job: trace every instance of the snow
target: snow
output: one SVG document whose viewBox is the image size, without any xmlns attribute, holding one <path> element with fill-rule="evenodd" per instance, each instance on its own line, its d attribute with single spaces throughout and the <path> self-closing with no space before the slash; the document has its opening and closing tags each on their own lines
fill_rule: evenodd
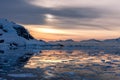
<svg viewBox="0 0 120 80">
<path fill-rule="evenodd" d="M 63 40 L 57 41 L 53 41 L 49 42 L 49 43 L 57 48 L 66 49 L 72 50 L 73 49 L 81 49 L 88 50 L 86 49 L 97 50 L 102 50 L 100 51 L 105 50 L 117 52 L 120 48 L 120 38 L 116 38 L 118 39 L 109 39 L 101 41 L 99 40 L 93 39 L 80 41 L 76 42 L 78 41 L 71 41 L 71 42 L 66 40 L 62 41 Z"/>
<path fill-rule="evenodd" d="M 0 78 L 0 80 L 8 80 L 6 79 Z"/>
<path fill-rule="evenodd" d="M 25 44 L 26 40 L 23 38 L 19 36 L 18 35 L 16 31 L 13 27 L 18 27 L 18 25 L 12 22 L 7 21 L 9 20 L 4 19 L 0 19 L 0 25 L 4 28 L 0 30 L 5 30 L 8 32 L 4 32 L 2 31 L 0 32 L 4 35 L 0 36 L 0 39 L 4 40 L 6 44 L 13 43 L 11 42 L 18 43 L 20 45 L 21 45 Z"/>
<path fill-rule="evenodd" d="M 28 31 L 22 26 L 15 23 L 7 20 L 8 19 L 0 19 L 0 32 L 1 36 L 0 34 L 0 40 L 3 40 L 5 42 L 1 43 L 0 44 L 0 48 L 1 50 L 1 46 L 14 47 L 21 46 L 25 46 L 29 45 L 28 46 L 32 45 L 36 45 L 34 44 L 41 46 L 41 45 L 45 45 L 48 44 L 44 41 L 39 41 L 33 38 L 32 40 L 32 37 Z M 25 31 L 21 32 L 23 29 Z M 22 29 L 21 31 L 19 29 Z M 6 50 L 6 47 L 5 48 Z"/>
<path fill-rule="evenodd" d="M 24 73 L 20 74 L 8 74 L 8 76 L 13 77 L 22 77 L 20 78 L 29 77 L 27 78 L 32 77 L 37 77 L 37 76 L 31 73 Z"/>
</svg>

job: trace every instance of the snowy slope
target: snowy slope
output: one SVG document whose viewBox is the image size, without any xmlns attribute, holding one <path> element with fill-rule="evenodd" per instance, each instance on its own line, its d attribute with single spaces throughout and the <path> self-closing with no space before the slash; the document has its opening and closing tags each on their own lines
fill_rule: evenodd
<svg viewBox="0 0 120 80">
<path fill-rule="evenodd" d="M 2 47 L 8 45 L 9 46 L 13 46 L 11 47 L 16 46 L 23 46 L 29 44 L 37 44 L 41 45 L 45 44 L 45 42 L 36 40 L 37 39 L 34 39 L 24 27 L 13 22 L 9 21 L 6 19 L 0 19 L 0 44 Z"/>
</svg>

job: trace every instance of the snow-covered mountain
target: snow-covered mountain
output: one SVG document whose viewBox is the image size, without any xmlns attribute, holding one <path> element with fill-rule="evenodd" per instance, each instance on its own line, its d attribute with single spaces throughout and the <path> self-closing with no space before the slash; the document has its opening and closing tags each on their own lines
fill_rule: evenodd
<svg viewBox="0 0 120 80">
<path fill-rule="evenodd" d="M 85 46 L 85 44 L 93 46 L 94 45 L 99 46 L 103 47 L 101 46 L 105 47 L 103 46 L 112 47 L 116 47 L 114 46 L 119 47 L 120 45 L 120 38 L 115 38 L 117 39 L 111 39 L 101 40 L 103 41 L 93 39 L 81 41 L 80 44 L 84 44 Z"/>
<path fill-rule="evenodd" d="M 102 41 L 94 39 L 88 39 L 90 40 L 86 40 L 80 41 L 83 43 L 98 43 Z"/>
<path fill-rule="evenodd" d="M 115 42 L 120 43 L 120 38 L 116 38 L 118 39 L 107 39 L 102 42 Z"/>
<path fill-rule="evenodd" d="M 33 38 L 30 34 L 27 29 L 26 29 L 22 26 L 15 23 L 7 20 L 8 19 L 0 19 L 0 44 L 2 47 L 7 45 L 8 46 L 12 47 L 16 46 L 14 47 L 19 46 L 23 46 L 33 44 L 42 44 L 42 45 L 46 43 L 43 41 L 39 41 Z"/>
<path fill-rule="evenodd" d="M 67 46 L 68 45 L 77 45 L 79 43 L 71 39 L 66 39 L 68 40 L 63 40 L 53 41 L 49 41 L 50 44 L 56 45 L 58 45 L 56 44 L 61 45 L 59 44 Z"/>
<path fill-rule="evenodd" d="M 85 40 L 77 42 L 78 41 L 72 41 L 74 40 L 70 41 L 72 40 L 68 41 L 70 40 L 64 40 L 63 42 L 63 40 L 51 42 L 48 42 L 54 45 L 62 45 L 64 47 L 71 48 L 69 47 L 74 48 L 78 49 L 76 48 L 88 49 L 107 49 L 105 48 L 109 49 L 107 48 L 111 49 L 116 48 L 120 48 L 120 38 L 116 38 L 118 39 L 107 39 L 102 41 L 94 39 Z"/>
<path fill-rule="evenodd" d="M 66 40 L 62 41 L 62 40 L 58 42 L 59 41 L 56 41 L 48 42 L 52 45 L 57 49 L 72 50 L 81 50 L 88 51 L 89 52 L 90 50 L 90 54 L 97 53 L 99 53 L 99 51 L 103 53 L 104 52 L 105 53 L 109 53 L 120 54 L 120 38 L 116 38 L 118 39 L 107 39 L 102 41 L 100 40 L 93 39 L 80 41 L 68 41 Z"/>
<path fill-rule="evenodd" d="M 100 41 L 101 40 L 92 39 L 80 41 L 82 43 L 120 43 L 120 38 L 115 38 L 117 39 L 108 39 Z"/>
<path fill-rule="evenodd" d="M 71 39 L 66 40 L 52 41 L 51 41 L 48 43 L 59 44 L 57 43 L 62 44 L 73 44 L 74 46 L 75 43 L 78 44 L 84 43 L 89 44 L 93 43 L 91 44 L 97 43 L 101 43 L 99 44 L 104 43 L 120 43 L 120 38 L 115 38 L 117 39 L 112 39 L 100 40 L 92 39 L 79 41 L 75 41 Z"/>
</svg>

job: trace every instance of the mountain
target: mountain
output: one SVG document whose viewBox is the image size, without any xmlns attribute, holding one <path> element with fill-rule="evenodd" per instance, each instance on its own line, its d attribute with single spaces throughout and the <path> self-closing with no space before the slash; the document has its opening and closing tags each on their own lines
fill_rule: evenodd
<svg viewBox="0 0 120 80">
<path fill-rule="evenodd" d="M 102 42 L 116 42 L 120 43 L 120 38 L 115 38 L 117 39 L 107 39 Z"/>
<path fill-rule="evenodd" d="M 64 40 L 58 41 L 50 42 L 51 44 L 56 46 L 57 44 L 58 46 L 62 45 L 62 48 L 64 48 L 68 49 L 66 48 L 73 49 L 71 48 L 76 49 L 96 49 L 94 50 L 99 49 L 103 50 L 107 49 L 105 50 L 109 49 L 113 50 L 113 48 L 115 52 L 117 48 L 118 50 L 120 47 L 120 38 L 116 38 L 118 39 L 107 39 L 102 41 L 94 39 L 84 40 L 79 42 L 75 41 L 71 40 L 73 41 L 69 40 L 62 41 Z"/>
<path fill-rule="evenodd" d="M 66 45 L 64 46 L 71 45 L 76 45 L 77 42 L 71 39 L 66 39 L 68 40 L 62 40 L 54 41 L 50 41 L 47 43 L 54 45 Z"/>
<path fill-rule="evenodd" d="M 52 44 L 56 44 L 69 45 L 76 45 L 87 44 L 91 44 L 100 43 L 101 41 L 94 39 L 85 40 L 78 42 L 79 41 L 75 41 L 71 39 L 66 39 L 68 40 L 65 40 L 53 41 L 48 42 Z"/>
<path fill-rule="evenodd" d="M 6 45 L 12 47 L 20 46 L 24 46 L 30 44 L 45 44 L 45 42 L 43 41 L 39 41 L 33 38 L 31 34 L 30 36 L 30 34 L 27 29 L 26 29 L 22 26 L 13 22 L 9 21 L 6 19 L 0 19 L 0 44 L 2 47 Z"/>
<path fill-rule="evenodd" d="M 79 42 L 90 43 L 98 43 L 102 41 L 94 39 L 90 39 L 88 40 L 84 40 Z"/>
<path fill-rule="evenodd" d="M 114 43 L 120 43 L 120 38 L 115 38 L 117 39 L 111 39 L 101 40 L 91 39 L 87 40 L 83 40 L 79 42 L 75 41 L 71 39 L 66 40 L 52 41 L 48 42 L 51 43 L 58 44 L 56 43 L 64 44 L 65 43 L 66 44 L 75 43 L 79 44 L 77 43 L 85 43 L 89 44 L 94 43 L 111 43 L 109 42 Z"/>
</svg>

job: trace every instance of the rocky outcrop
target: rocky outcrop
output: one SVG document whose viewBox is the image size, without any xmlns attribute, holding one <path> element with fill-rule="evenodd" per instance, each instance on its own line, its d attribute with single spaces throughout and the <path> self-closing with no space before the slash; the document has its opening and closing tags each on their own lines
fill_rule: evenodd
<svg viewBox="0 0 120 80">
<path fill-rule="evenodd" d="M 26 29 L 22 26 L 15 23 L 7 20 L 8 19 L 0 19 L 0 45 L 6 45 L 4 44 L 11 46 L 15 45 L 14 46 L 24 45 L 30 41 L 33 40 L 35 40 L 29 33 L 27 29 Z"/>
</svg>

